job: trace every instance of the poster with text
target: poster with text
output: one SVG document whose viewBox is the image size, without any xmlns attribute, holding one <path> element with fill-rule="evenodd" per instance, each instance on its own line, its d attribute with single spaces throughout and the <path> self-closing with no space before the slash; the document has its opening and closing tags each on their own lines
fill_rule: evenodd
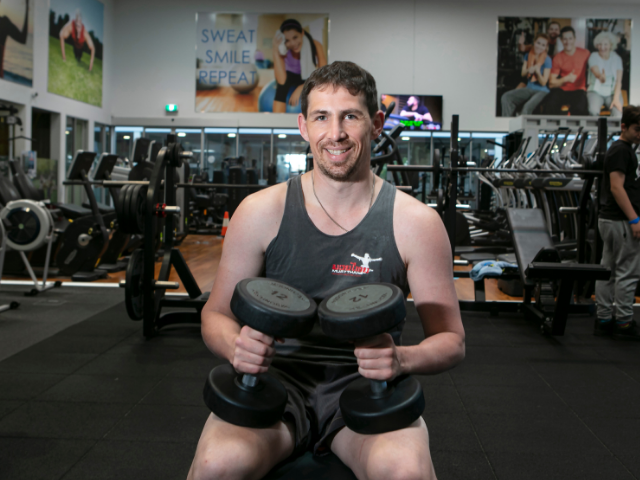
<svg viewBox="0 0 640 480">
<path fill-rule="evenodd" d="M 48 87 L 49 92 L 100 107 L 102 106 L 103 51 L 104 36 L 103 31 L 104 7 L 102 3 L 96 0 L 50 0 L 49 25 L 49 64 Z"/>
<path fill-rule="evenodd" d="M 327 64 L 329 19 L 328 14 L 288 14 L 198 13 L 196 17 L 197 36 L 196 43 L 196 112 L 255 112 L 300 113 L 300 95 L 305 79 L 317 68 Z"/>
<path fill-rule="evenodd" d="M 1 0 L 0 5 L 0 79 L 17 83 L 32 88 L 33 80 L 33 0 Z"/>
<path fill-rule="evenodd" d="M 621 117 L 623 107 L 629 104 L 630 92 L 631 20 L 627 19 L 532 17 L 499 17 L 498 22 L 498 64 L 496 96 L 496 116 L 501 117 L 511 117 L 519 115 L 568 115 Z"/>
</svg>

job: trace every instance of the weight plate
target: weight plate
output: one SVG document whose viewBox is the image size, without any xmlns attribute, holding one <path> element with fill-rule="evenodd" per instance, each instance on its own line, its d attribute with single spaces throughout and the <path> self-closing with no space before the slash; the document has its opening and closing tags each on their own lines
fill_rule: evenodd
<svg viewBox="0 0 640 480">
<path fill-rule="evenodd" d="M 43 205 L 35 201 L 29 200 L 16 200 L 8 203 L 0 213 L 0 218 L 5 224 L 7 245 L 14 250 L 23 251 L 32 251 L 37 249 L 44 245 L 47 237 L 51 231 L 53 222 L 50 214 Z"/>
<path fill-rule="evenodd" d="M 132 195 L 136 185 L 130 185 L 126 192 L 124 199 L 122 209 L 123 207 L 124 228 L 125 233 L 135 233 L 132 228 L 131 219 L 131 214 L 129 206 Z"/>
<path fill-rule="evenodd" d="M 404 302 L 404 295 L 401 289 L 393 284 L 383 283 L 369 283 L 348 288 L 338 292 L 324 299 L 318 308 L 318 315 L 323 332 L 329 336 L 341 340 L 352 340 L 380 334 L 388 331 L 402 322 L 406 316 L 406 310 Z"/>
<path fill-rule="evenodd" d="M 422 387 L 416 379 L 410 376 L 397 378 L 389 384 L 388 390 L 380 396 L 372 396 L 371 381 L 361 377 L 348 385 L 339 398 L 340 409 L 346 424 L 352 430 L 361 434 L 377 434 L 401 429 L 410 425 L 420 417 L 425 407 L 425 401 Z"/>
<path fill-rule="evenodd" d="M 241 281 L 236 285 L 231 301 L 231 310 L 240 321 L 249 326 L 270 336 L 293 338 L 307 334 L 312 328 L 315 320 L 317 306 L 314 300 L 303 292 L 285 283 L 273 279 L 261 278 L 249 278 Z"/>
<path fill-rule="evenodd" d="M 125 200 L 126 195 L 126 191 L 131 185 L 124 185 L 119 191 L 118 195 L 118 199 L 115 206 L 116 208 L 116 215 L 118 222 L 120 228 L 122 228 L 124 224 L 124 212 L 123 207 Z"/>
<path fill-rule="evenodd" d="M 56 257 L 56 264 L 60 270 L 60 275 L 69 276 L 73 275 L 79 271 L 92 271 L 97 263 L 105 248 L 105 241 L 109 240 L 103 236 L 100 229 L 96 224 L 96 220 L 92 215 L 80 218 L 69 224 L 62 235 L 62 243 Z"/>
<path fill-rule="evenodd" d="M 231 364 L 215 367 L 210 373 L 204 388 L 203 394 L 205 403 L 214 414 L 226 421 L 233 424 L 253 428 L 267 428 L 278 422 L 284 413 L 288 397 L 288 393 L 280 381 L 268 374 L 257 375 L 258 383 L 253 389 L 242 386 L 241 381 L 242 376 L 237 373 Z"/>
<path fill-rule="evenodd" d="M 147 187 L 140 185 L 141 188 L 137 190 L 137 194 L 134 199 L 135 204 L 136 226 L 137 224 L 138 233 L 144 233 L 145 223 L 146 204 L 147 196 Z"/>
<path fill-rule="evenodd" d="M 126 271 L 125 296 L 125 304 L 128 315 L 133 320 L 141 320 L 143 317 L 143 306 L 144 301 L 143 280 L 144 258 L 144 251 L 140 249 L 134 251 L 130 258 Z"/>
</svg>

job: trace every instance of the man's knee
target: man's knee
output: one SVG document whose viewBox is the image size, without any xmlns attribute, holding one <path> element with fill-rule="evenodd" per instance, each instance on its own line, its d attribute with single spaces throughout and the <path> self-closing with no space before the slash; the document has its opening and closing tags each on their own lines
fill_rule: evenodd
<svg viewBox="0 0 640 480">
<path fill-rule="evenodd" d="M 367 466 L 367 478 L 370 480 L 436 480 L 430 460 L 417 456 L 404 457 L 406 456 L 384 456 L 380 455 Z"/>
<path fill-rule="evenodd" d="M 234 446 L 230 445 L 226 445 L 223 449 L 218 446 L 210 448 L 196 454 L 190 471 L 189 480 L 242 480 L 251 478 L 251 475 L 257 468 L 255 455 L 252 455 L 245 446 L 241 445 Z"/>
</svg>

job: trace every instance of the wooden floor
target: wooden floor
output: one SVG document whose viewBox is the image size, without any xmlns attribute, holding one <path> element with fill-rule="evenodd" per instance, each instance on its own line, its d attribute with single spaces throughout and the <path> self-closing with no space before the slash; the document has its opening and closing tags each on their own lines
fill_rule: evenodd
<svg viewBox="0 0 640 480">
<path fill-rule="evenodd" d="M 202 291 L 209 291 L 215 279 L 222 252 L 222 242 L 221 238 L 209 235 L 189 235 L 179 247 L 194 277 Z M 499 290 L 495 279 L 489 279 L 485 281 L 486 300 L 521 300 L 521 298 L 508 296 Z M 458 279 L 454 281 L 459 300 L 474 300 L 473 280 L 469 279 Z M 96 281 L 96 283 L 118 283 L 125 278 L 125 271 L 108 274 L 108 278 Z M 51 281 L 60 280 L 64 282 L 71 281 L 66 277 L 51 277 Z M 178 275 L 172 271 L 169 281 L 179 281 Z M 455 271 L 468 270 L 472 267 L 455 267 Z M 161 263 L 156 264 L 156 278 L 159 273 Z M 2 277 L 6 280 L 17 279 L 24 280 L 24 278 L 10 277 Z M 183 285 L 176 292 L 185 292 Z"/>
</svg>

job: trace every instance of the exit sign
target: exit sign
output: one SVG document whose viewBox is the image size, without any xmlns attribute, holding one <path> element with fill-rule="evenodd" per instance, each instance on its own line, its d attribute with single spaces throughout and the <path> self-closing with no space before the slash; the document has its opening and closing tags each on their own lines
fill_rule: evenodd
<svg viewBox="0 0 640 480">
<path fill-rule="evenodd" d="M 166 112 L 173 113 L 177 113 L 178 111 L 178 105 L 176 104 L 167 104 L 165 107 Z"/>
</svg>

